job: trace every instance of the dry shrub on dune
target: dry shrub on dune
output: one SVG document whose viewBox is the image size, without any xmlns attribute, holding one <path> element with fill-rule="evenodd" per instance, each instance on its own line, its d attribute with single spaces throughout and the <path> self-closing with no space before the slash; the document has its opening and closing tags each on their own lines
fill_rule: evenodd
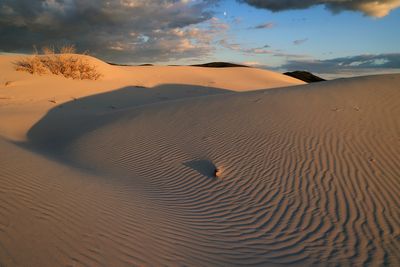
<svg viewBox="0 0 400 267">
<path fill-rule="evenodd" d="M 76 54 L 76 50 L 74 46 L 62 46 L 57 53 L 54 48 L 48 47 L 44 47 L 40 55 L 36 50 L 33 55 L 26 57 L 15 63 L 17 71 L 25 71 L 34 74 L 43 75 L 41 74 L 51 73 L 57 75 L 62 75 L 67 78 L 77 79 L 84 80 L 82 79 L 95 80 L 99 79 L 102 75 L 97 69 L 95 65 L 90 64 L 88 60 L 81 56 Z"/>
</svg>

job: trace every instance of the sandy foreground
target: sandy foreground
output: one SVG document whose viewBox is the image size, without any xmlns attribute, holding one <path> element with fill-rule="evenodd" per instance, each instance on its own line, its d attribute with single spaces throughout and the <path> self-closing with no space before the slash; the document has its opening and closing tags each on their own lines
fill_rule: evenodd
<svg viewBox="0 0 400 267">
<path fill-rule="evenodd" d="M 193 67 L 113 67 L 90 57 L 104 75 L 99 81 L 78 81 L 50 75 L 36 76 L 14 71 L 12 63 L 19 57 L 0 56 L 0 266 L 284 266 L 400 266 L 400 75 L 384 75 L 345 79 L 307 85 L 293 78 L 269 71 L 249 68 L 216 69 Z M 219 177 L 213 177 L 217 168 Z"/>
</svg>

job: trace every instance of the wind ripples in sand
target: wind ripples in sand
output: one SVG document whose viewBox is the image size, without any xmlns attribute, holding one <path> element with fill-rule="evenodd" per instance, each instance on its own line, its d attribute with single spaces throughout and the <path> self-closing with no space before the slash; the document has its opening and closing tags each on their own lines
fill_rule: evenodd
<svg viewBox="0 0 400 267">
<path fill-rule="evenodd" d="M 209 258 L 211 264 L 259 265 L 272 264 L 311 264 L 376 266 L 399 263 L 399 256 L 395 252 L 399 245 L 399 147 L 384 141 L 399 134 L 399 123 L 384 119 L 385 116 L 395 117 L 400 114 L 397 102 L 399 91 L 389 87 L 384 93 L 372 88 L 357 86 L 345 88 L 328 88 L 294 89 L 218 97 L 189 101 L 173 105 L 164 104 L 155 109 L 144 109 L 142 115 L 128 121 L 117 122 L 82 138 L 70 147 L 69 153 L 86 166 L 96 166 L 100 162 L 104 171 L 117 169 L 119 173 L 134 173 L 138 176 L 132 179 L 133 186 L 139 179 L 143 183 L 148 198 L 164 206 L 169 215 L 165 226 L 172 229 L 178 222 L 187 226 L 189 233 L 180 229 L 176 240 L 194 253 Z M 194 160 L 208 160 L 223 171 L 221 177 L 209 177 L 183 163 Z M 114 141 L 112 146 L 104 145 L 111 135 Z M 194 234 L 199 238 L 194 242 L 191 238 Z M 258 102 L 249 105 L 256 97 Z M 370 105 L 372 96 L 375 105 Z"/>
<path fill-rule="evenodd" d="M 16 155 L 0 156 L 2 186 L 0 190 L 0 259 L 7 259 L 6 265 L 17 265 L 37 256 L 37 265 L 98 266 L 166 265 L 215 266 L 313 265 L 318 266 L 395 266 L 400 264 L 400 185 L 399 104 L 400 91 L 383 78 L 370 78 L 329 82 L 325 84 L 266 91 L 205 97 L 118 111 L 107 117 L 107 122 L 60 147 L 68 165 L 42 158 L 6 143 L 0 145 Z M 30 255 L 19 258 L 14 255 L 16 250 L 30 251 L 14 237 L 22 236 L 29 241 L 39 240 Z M 16 231 L 29 226 L 35 230 L 18 235 Z M 12 224 L 16 215 L 28 219 Z M 18 166 L 17 159 L 31 164 Z"/>
</svg>

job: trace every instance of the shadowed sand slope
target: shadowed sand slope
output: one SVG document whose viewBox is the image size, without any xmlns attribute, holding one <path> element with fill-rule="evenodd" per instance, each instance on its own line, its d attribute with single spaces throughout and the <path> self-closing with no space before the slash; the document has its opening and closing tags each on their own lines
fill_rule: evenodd
<svg viewBox="0 0 400 267">
<path fill-rule="evenodd" d="M 116 119 L 124 110 L 129 109 L 130 117 L 135 116 L 140 113 L 140 107 L 148 105 L 152 105 L 163 102 L 177 102 L 184 99 L 208 96 L 219 94 L 232 94 L 232 91 L 216 88 L 190 85 L 166 84 L 150 88 L 140 88 L 133 86 L 127 87 L 93 96 L 83 97 L 70 102 L 65 103 L 53 109 L 33 127 L 28 131 L 28 136 L 31 140 L 30 144 L 40 149 L 56 149 L 59 151 L 63 148 L 68 146 L 69 142 L 90 131 L 100 128 L 104 125 L 116 120 Z"/>
<path fill-rule="evenodd" d="M 91 122 L 86 128 L 73 111 L 81 104 L 92 106 L 107 100 L 107 94 L 90 96 L 81 103 L 65 103 L 64 107 L 52 110 L 28 132 L 28 144 L 35 147 L 35 153 L 0 140 L 0 162 L 0 262 L 8 266 L 124 266 L 141 265 L 240 266 L 279 266 L 283 265 L 326 266 L 398 266 L 400 262 L 400 180 L 400 104 L 399 75 L 382 75 L 270 90 L 212 95 L 138 106 L 121 104 L 123 108 L 103 113 L 86 113 Z M 123 90 L 108 93 L 115 103 L 124 103 L 127 91 Z M 46 149 L 46 158 L 38 153 Z M 68 135 L 65 130 L 74 127 Z"/>
</svg>

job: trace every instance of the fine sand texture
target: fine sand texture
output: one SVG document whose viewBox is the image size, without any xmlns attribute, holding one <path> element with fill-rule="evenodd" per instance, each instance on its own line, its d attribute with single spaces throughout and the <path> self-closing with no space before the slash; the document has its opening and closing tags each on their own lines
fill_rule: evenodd
<svg viewBox="0 0 400 267">
<path fill-rule="evenodd" d="M 0 266 L 310 266 L 400 266 L 400 75 L 382 75 L 337 80 L 305 85 L 301 81 L 276 73 L 250 68 L 214 69 L 191 67 L 131 67 L 111 66 L 91 58 L 106 75 L 98 81 L 76 81 L 54 76 L 34 76 L 13 71 L 11 57 L 0 57 L 0 100 Z"/>
</svg>

